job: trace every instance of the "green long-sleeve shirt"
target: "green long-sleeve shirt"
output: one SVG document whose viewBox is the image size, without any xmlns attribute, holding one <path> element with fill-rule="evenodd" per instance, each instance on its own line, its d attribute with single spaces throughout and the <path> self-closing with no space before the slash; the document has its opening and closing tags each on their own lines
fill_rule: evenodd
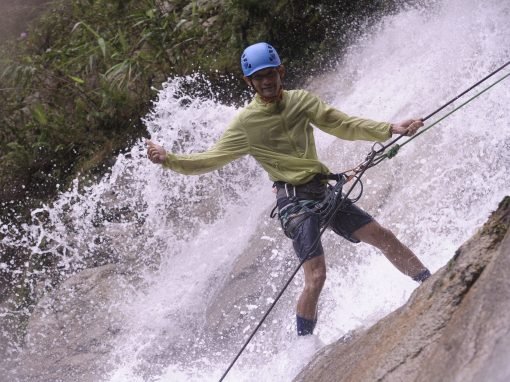
<svg viewBox="0 0 510 382">
<path fill-rule="evenodd" d="M 183 155 L 168 153 L 163 166 L 183 174 L 200 174 L 215 170 L 240 157 L 249 154 L 267 171 L 272 181 L 283 181 L 296 185 L 308 182 L 318 173 L 327 174 L 331 171 L 318 160 L 314 138 L 312 125 L 336 137 L 347 140 L 383 141 L 391 137 L 390 124 L 349 116 L 328 105 L 317 97 L 304 90 L 283 91 L 282 101 L 267 104 L 257 95 L 250 104 L 237 115 L 216 144 L 206 152 Z"/>
</svg>

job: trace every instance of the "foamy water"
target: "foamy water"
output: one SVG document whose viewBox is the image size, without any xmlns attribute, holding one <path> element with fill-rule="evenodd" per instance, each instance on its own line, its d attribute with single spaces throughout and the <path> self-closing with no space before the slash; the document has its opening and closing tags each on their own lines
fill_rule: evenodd
<svg viewBox="0 0 510 382">
<path fill-rule="evenodd" d="M 510 81 L 505 81 L 403 149 L 396 158 L 385 162 L 367 174 L 365 195 L 361 204 L 371 207 L 378 220 L 395 231 L 433 271 L 446 263 L 458 246 L 480 226 L 504 195 L 509 194 L 510 132 L 508 124 Z M 403 11 L 399 16 L 389 17 L 352 47 L 334 72 L 311 81 L 308 87 L 342 110 L 375 119 L 395 121 L 412 116 L 424 116 L 509 59 L 508 4 L 491 2 L 480 5 L 474 1 L 451 1 L 444 5 L 437 4 L 435 9 Z M 337 339 L 350 331 L 373 323 L 405 302 L 417 284 L 395 270 L 383 256 L 367 246 L 354 246 L 328 233 L 324 240 L 329 264 L 328 279 L 321 299 L 319 323 L 314 338 L 299 339 L 294 336 L 293 311 L 279 311 L 270 317 L 268 326 L 241 357 L 226 379 L 234 381 L 291 380 L 320 347 Z M 217 381 L 250 331 L 239 333 L 239 339 L 218 354 L 202 351 L 198 358 L 170 361 L 158 381 Z M 319 146 L 326 154 L 321 157 L 334 169 L 342 170 L 363 160 L 371 145 L 366 143 L 346 143 L 318 133 Z M 271 202 L 265 198 L 249 200 L 250 210 L 265 211 Z M 134 362 L 124 367 L 111 380 L 132 379 Z M 302 282 L 300 275 L 285 299 L 292 305 Z M 255 226 L 265 224 L 264 216 L 243 227 L 247 239 Z M 262 194 L 269 186 L 262 175 L 253 184 Z M 236 253 L 243 253 L 237 242 L 227 240 L 226 245 Z M 232 229 L 228 220 L 218 224 Z M 184 270 L 191 265 L 185 260 Z M 192 305 L 200 311 L 200 305 Z"/>
</svg>

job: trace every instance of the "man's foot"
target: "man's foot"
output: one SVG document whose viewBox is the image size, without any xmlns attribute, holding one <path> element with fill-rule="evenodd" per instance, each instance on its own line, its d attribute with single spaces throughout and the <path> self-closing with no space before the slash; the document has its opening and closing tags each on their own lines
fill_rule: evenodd
<svg viewBox="0 0 510 382">
<path fill-rule="evenodd" d="M 426 269 L 411 278 L 415 281 L 421 283 L 423 282 L 431 276 L 430 270 Z"/>
<path fill-rule="evenodd" d="M 315 327 L 317 320 L 312 320 L 306 319 L 297 315 L 296 314 L 297 332 L 298 336 L 302 336 L 309 335 L 313 334 L 313 331 Z"/>
</svg>

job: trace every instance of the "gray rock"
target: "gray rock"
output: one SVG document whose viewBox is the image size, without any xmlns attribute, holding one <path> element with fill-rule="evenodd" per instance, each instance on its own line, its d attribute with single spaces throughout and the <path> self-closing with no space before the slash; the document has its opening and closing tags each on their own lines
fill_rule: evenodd
<svg viewBox="0 0 510 382">
<path fill-rule="evenodd" d="M 508 277 L 510 266 L 510 198 L 506 197 L 482 229 L 458 250 L 454 258 L 413 293 L 407 304 L 389 315 L 367 330 L 355 332 L 348 338 L 343 338 L 321 350 L 295 380 L 308 382 L 347 381 L 351 382 L 364 381 L 457 381 L 468 382 L 482 381 L 501 382 L 510 380 L 510 298 L 510 281 Z"/>
<path fill-rule="evenodd" d="M 16 37 L 20 38 L 20 34 L 28 31 L 28 25 L 30 21 L 37 17 L 47 9 L 47 5 L 51 0 L 25 0 L 21 1 L 17 0 L 2 0 L 1 4 L 0 23 L 0 36 L 2 39 Z"/>
<path fill-rule="evenodd" d="M 115 339 L 122 329 L 120 325 L 121 315 L 115 302 L 120 301 L 128 272 L 117 265 L 107 265 L 96 268 L 87 269 L 65 281 L 58 290 L 42 299 L 31 316 L 26 332 L 25 344 L 18 368 L 11 370 L 12 375 L 10 380 L 20 380 L 25 382 L 68 381 L 99 381 L 108 369 L 108 361 Z"/>
<path fill-rule="evenodd" d="M 510 268 L 510 236 L 507 232 L 510 224 L 510 198 L 506 198 L 485 226 L 469 241 L 461 247 L 451 261 L 413 293 L 408 303 L 366 330 L 352 333 L 320 351 L 311 363 L 297 376 L 296 381 L 352 381 L 482 381 L 501 382 L 510 380 L 510 283 L 506 274 Z M 2 374 L 0 380 L 31 382 L 62 381 L 85 382 L 102 380 L 114 365 L 109 365 L 117 340 L 123 332 L 122 322 L 126 322 L 119 307 L 125 298 L 124 291 L 127 284 L 131 287 L 139 283 L 125 265 L 106 265 L 84 271 L 68 279 L 55 291 L 42 299 L 31 316 L 26 332 L 25 343 L 18 365 L 8 365 L 8 374 Z M 256 316 L 268 307 L 260 296 L 268 296 L 272 287 L 260 281 L 276 270 L 275 283 L 295 265 L 295 258 L 280 258 L 284 252 L 291 254 L 281 233 L 266 231 L 275 229 L 273 224 L 259 227 L 245 255 L 235 262 L 225 286 L 212 296 L 207 307 L 207 333 L 221 346 L 229 342 L 229 338 L 239 331 L 246 319 L 247 305 L 257 306 Z M 275 310 L 292 311 L 292 298 Z M 253 293 L 245 294 L 238 293 L 241 287 Z M 166 361 L 170 350 L 161 353 Z M 217 341 L 219 333 L 224 341 Z M 271 268 L 279 263 L 281 268 Z"/>
</svg>

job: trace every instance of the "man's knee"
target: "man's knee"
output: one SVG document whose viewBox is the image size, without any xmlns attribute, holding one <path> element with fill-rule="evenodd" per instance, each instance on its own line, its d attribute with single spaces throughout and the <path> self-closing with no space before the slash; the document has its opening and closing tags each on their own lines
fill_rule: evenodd
<svg viewBox="0 0 510 382">
<path fill-rule="evenodd" d="M 326 271 L 325 267 L 320 267 L 315 269 L 314 269 L 307 275 L 305 275 L 305 287 L 314 290 L 321 290 L 325 282 L 326 278 Z"/>
<path fill-rule="evenodd" d="M 361 241 L 378 247 L 385 246 L 387 242 L 396 238 L 392 231 L 382 226 L 376 221 L 374 220 L 354 232 L 353 236 Z"/>
<path fill-rule="evenodd" d="M 324 270 L 319 270 L 315 272 L 314 273 L 312 280 L 312 283 L 315 287 L 323 289 L 322 288 L 326 280 L 326 271 Z"/>
<path fill-rule="evenodd" d="M 324 285 L 326 281 L 326 266 L 324 262 L 324 257 L 315 257 L 305 263 L 303 267 L 305 272 L 305 287 L 314 290 L 321 290 Z"/>
</svg>

